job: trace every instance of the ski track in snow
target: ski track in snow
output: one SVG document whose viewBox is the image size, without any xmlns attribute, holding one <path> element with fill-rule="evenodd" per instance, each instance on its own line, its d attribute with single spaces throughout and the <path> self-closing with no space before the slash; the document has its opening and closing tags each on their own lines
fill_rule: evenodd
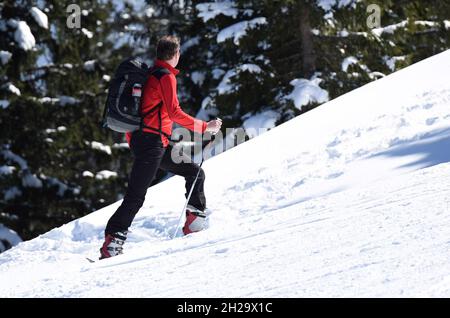
<svg viewBox="0 0 450 318">
<path fill-rule="evenodd" d="M 53 230 L 33 240 L 23 243 L 0 255 L 0 297 L 450 297 L 450 163 L 450 86 L 444 74 L 450 70 L 450 50 L 347 94 L 205 162 L 207 199 L 211 214 L 207 231 L 172 239 L 184 199 L 184 187 L 182 178 L 174 177 L 149 189 L 146 202 L 134 221 L 123 255 L 91 264 L 85 258 L 97 259 L 105 224 L 120 202 Z"/>
</svg>

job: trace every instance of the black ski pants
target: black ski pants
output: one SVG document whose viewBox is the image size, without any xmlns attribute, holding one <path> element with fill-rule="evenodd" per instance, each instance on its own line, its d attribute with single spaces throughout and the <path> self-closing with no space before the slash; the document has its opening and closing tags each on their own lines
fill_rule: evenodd
<svg viewBox="0 0 450 318">
<path fill-rule="evenodd" d="M 128 230 L 136 214 L 142 206 L 144 202 L 147 189 L 151 184 L 159 168 L 172 173 L 185 177 L 186 197 L 187 197 L 199 169 L 201 170 L 190 199 L 188 203 L 198 209 L 203 211 L 206 207 L 206 201 L 204 193 L 204 185 L 205 175 L 203 170 L 196 164 L 187 159 L 180 163 L 174 163 L 171 157 L 172 147 L 164 148 L 159 134 L 147 133 L 138 131 L 133 133 L 130 144 L 131 150 L 134 156 L 134 161 L 130 176 L 127 190 L 122 203 L 109 220 L 105 230 L 105 234 L 112 234 L 116 232 Z"/>
</svg>

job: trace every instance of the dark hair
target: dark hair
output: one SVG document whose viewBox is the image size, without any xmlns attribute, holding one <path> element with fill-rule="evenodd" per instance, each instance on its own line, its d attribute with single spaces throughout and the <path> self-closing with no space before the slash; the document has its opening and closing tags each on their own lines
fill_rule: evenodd
<svg viewBox="0 0 450 318">
<path fill-rule="evenodd" d="M 160 38 L 157 44 L 157 48 L 156 53 L 157 59 L 164 60 L 169 60 L 173 58 L 176 54 L 180 48 L 180 41 L 178 37 L 170 35 L 167 35 Z"/>
</svg>

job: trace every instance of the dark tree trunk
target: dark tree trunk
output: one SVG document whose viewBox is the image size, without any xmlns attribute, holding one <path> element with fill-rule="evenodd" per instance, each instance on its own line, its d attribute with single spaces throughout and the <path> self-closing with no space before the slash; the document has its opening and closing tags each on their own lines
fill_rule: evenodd
<svg viewBox="0 0 450 318">
<path fill-rule="evenodd" d="M 300 36 L 301 42 L 302 64 L 302 69 L 304 78 L 309 78 L 313 75 L 316 70 L 316 58 L 314 50 L 313 40 L 313 36 L 311 31 L 310 18 L 311 9 L 305 4 L 300 8 Z"/>
</svg>

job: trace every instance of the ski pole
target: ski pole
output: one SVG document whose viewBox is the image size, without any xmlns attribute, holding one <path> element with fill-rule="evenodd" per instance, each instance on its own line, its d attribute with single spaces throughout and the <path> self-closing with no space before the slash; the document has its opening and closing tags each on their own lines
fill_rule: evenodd
<svg viewBox="0 0 450 318">
<path fill-rule="evenodd" d="M 193 183 L 190 190 L 186 200 L 182 211 L 179 218 L 177 225 L 176 230 L 172 238 L 172 239 L 175 238 L 178 232 L 178 230 L 180 226 L 181 221 L 183 217 L 183 213 L 185 212 L 186 208 L 191 196 L 194 188 L 199 176 L 203 162 L 204 162 L 203 149 L 202 150 L 202 157 L 197 174 Z M 214 133 L 211 137 L 211 140 L 206 144 L 205 148 L 214 141 L 215 135 Z"/>
</svg>

